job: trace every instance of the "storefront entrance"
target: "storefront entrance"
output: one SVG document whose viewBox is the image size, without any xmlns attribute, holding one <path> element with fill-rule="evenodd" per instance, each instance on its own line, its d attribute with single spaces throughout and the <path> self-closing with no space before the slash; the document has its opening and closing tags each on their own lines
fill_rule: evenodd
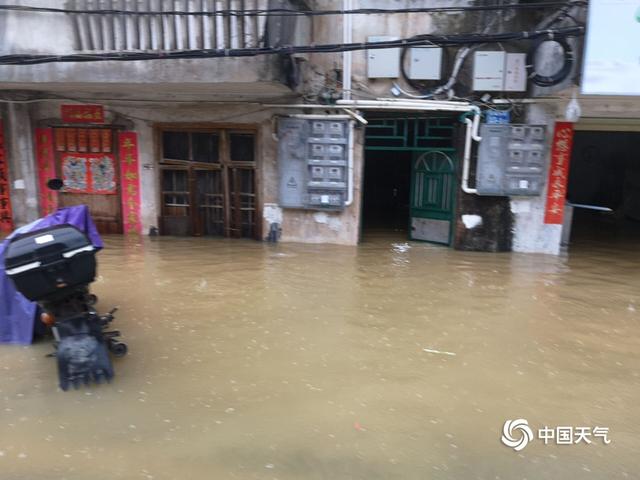
<svg viewBox="0 0 640 480">
<path fill-rule="evenodd" d="M 161 213 L 160 224 L 161 233 L 165 235 L 209 235 L 231 237 L 260 238 L 260 223 L 257 209 L 256 148 L 256 133 L 252 129 L 184 128 L 171 126 L 158 129 L 160 160 Z"/>
<path fill-rule="evenodd" d="M 567 193 L 568 209 L 563 240 L 573 248 L 598 244 L 610 247 L 615 244 L 621 247 L 627 245 L 635 247 L 640 239 L 640 163 L 636 153 L 640 147 L 640 131 L 631 131 L 613 130 L 616 125 L 577 125 L 573 144 Z"/>
<path fill-rule="evenodd" d="M 362 224 L 364 237 L 373 232 L 398 232 L 406 238 L 448 245 L 451 243 L 454 219 L 455 193 L 457 186 L 455 152 L 453 145 L 454 118 L 436 118 L 378 117 L 372 115 L 367 126 L 365 136 L 365 162 Z"/>
</svg>

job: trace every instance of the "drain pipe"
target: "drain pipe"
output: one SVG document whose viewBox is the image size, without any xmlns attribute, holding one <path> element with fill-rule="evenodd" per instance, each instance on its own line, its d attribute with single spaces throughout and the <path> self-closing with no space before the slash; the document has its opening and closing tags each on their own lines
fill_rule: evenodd
<svg viewBox="0 0 640 480">
<path fill-rule="evenodd" d="M 480 119 L 480 111 L 478 107 L 475 107 L 471 109 L 474 115 L 472 120 L 467 116 L 464 120 L 466 125 L 464 153 L 463 160 L 463 169 L 461 189 L 468 194 L 477 194 L 477 189 L 468 187 L 469 177 L 470 161 L 472 146 L 472 140 L 477 142 L 481 141 L 481 137 L 478 134 Z"/>
<path fill-rule="evenodd" d="M 347 174 L 348 172 L 347 199 L 345 202 L 345 206 L 349 206 L 353 203 L 354 197 L 354 143 L 355 127 L 354 129 L 355 120 L 349 121 L 348 144 L 348 151 L 347 153 L 348 157 Z"/>
<path fill-rule="evenodd" d="M 391 99 L 367 100 L 344 100 L 337 100 L 337 105 L 331 107 L 326 105 L 316 104 L 262 104 L 266 107 L 279 108 L 310 109 L 321 109 L 326 110 L 331 108 L 344 110 L 348 114 L 366 124 L 366 121 L 350 109 L 367 110 L 419 111 L 438 111 L 459 112 L 473 115 L 473 118 L 465 117 L 464 122 L 466 126 L 463 162 L 462 189 L 467 194 L 477 194 L 477 189 L 473 189 L 468 186 L 469 178 L 470 160 L 472 148 L 472 141 L 479 142 L 483 139 L 479 136 L 480 116 L 480 108 L 464 102 L 412 100 L 405 99 L 401 101 Z M 349 147 L 349 174 L 350 182 L 347 205 L 351 205 L 353 201 L 353 165 L 354 161 L 353 146 L 353 134 L 351 131 Z"/>
<path fill-rule="evenodd" d="M 343 54 L 343 70 L 342 74 L 343 90 L 342 98 L 345 100 L 351 100 L 351 91 L 352 85 L 351 81 L 352 67 L 352 51 L 345 51 Z M 348 15 L 342 15 L 343 23 L 343 44 L 352 44 L 352 15 L 346 14 Z M 352 0 L 343 0 L 343 10 L 352 10 Z"/>
</svg>

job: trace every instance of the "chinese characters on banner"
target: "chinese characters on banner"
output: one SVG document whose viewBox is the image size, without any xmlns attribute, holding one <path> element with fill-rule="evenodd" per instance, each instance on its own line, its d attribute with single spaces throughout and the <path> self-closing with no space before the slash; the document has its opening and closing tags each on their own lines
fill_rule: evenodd
<svg viewBox="0 0 640 480">
<path fill-rule="evenodd" d="M 35 128 L 35 144 L 38 170 L 39 174 L 38 180 L 39 188 L 41 214 L 46 215 L 53 212 L 57 209 L 57 192 L 51 190 L 46 186 L 49 180 L 57 177 L 55 169 L 54 154 L 53 131 L 49 128 Z"/>
<path fill-rule="evenodd" d="M 121 170 L 120 174 L 121 182 L 121 189 L 123 220 L 123 229 L 125 234 L 133 233 L 137 234 L 141 234 L 140 191 L 140 186 L 138 164 L 137 134 L 134 132 L 120 132 L 118 136 L 119 151 Z"/>
<path fill-rule="evenodd" d="M 567 122 L 556 122 L 551 150 L 551 161 L 549 169 L 547 197 L 544 222 L 547 224 L 563 224 L 564 209 L 569 169 L 569 163 L 571 154 L 573 138 L 573 123 Z"/>
<path fill-rule="evenodd" d="M 104 115 L 104 109 L 102 105 L 65 105 L 61 105 L 61 117 L 63 122 L 68 123 L 86 123 L 103 124 L 105 120 Z"/>
<path fill-rule="evenodd" d="M 4 132 L 2 120 L 0 121 L 0 232 L 9 233 L 13 228 L 13 223 L 10 199 L 9 180 L 8 161 L 5 154 L 4 141 Z"/>
</svg>

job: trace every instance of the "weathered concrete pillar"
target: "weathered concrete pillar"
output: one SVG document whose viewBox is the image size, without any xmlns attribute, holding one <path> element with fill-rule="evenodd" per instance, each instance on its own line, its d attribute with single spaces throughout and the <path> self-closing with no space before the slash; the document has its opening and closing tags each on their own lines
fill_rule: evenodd
<svg viewBox="0 0 640 480">
<path fill-rule="evenodd" d="M 6 108 L 4 117 L 5 125 L 5 137 L 9 167 L 10 192 L 13 216 L 15 226 L 21 226 L 38 218 L 38 192 L 37 171 L 31 121 L 28 104 L 19 104 L 9 103 Z"/>
<path fill-rule="evenodd" d="M 550 225 L 544 223 L 544 214 L 545 213 L 547 184 L 541 195 L 536 197 L 516 198 L 511 198 L 511 209 L 515 217 L 513 243 L 513 250 L 517 252 L 559 254 L 561 242 L 562 225 Z M 556 107 L 540 104 L 533 104 L 527 107 L 527 123 L 546 125 L 550 145 L 555 123 Z M 548 169 L 549 161 L 549 148 L 547 148 L 546 164 Z M 546 181 L 547 172 L 543 175 Z"/>
<path fill-rule="evenodd" d="M 138 135 L 139 172 L 141 196 L 141 210 L 142 232 L 145 234 L 149 232 L 152 227 L 157 227 L 160 207 L 157 200 L 160 196 L 158 188 L 159 168 L 158 170 L 154 155 L 154 138 L 152 125 L 146 122 L 137 119 L 131 127 Z"/>
<path fill-rule="evenodd" d="M 456 250 L 494 252 L 503 252 L 512 250 L 512 238 L 513 220 L 510 209 L 508 197 L 500 196 L 483 196 L 465 193 L 458 185 L 457 195 L 454 236 L 452 245 Z M 460 127 L 458 131 L 457 150 L 461 153 L 464 149 L 464 128 Z M 457 177 L 461 179 L 463 166 L 461 160 L 457 165 L 458 171 Z M 471 224 L 464 220 L 470 220 Z"/>
</svg>

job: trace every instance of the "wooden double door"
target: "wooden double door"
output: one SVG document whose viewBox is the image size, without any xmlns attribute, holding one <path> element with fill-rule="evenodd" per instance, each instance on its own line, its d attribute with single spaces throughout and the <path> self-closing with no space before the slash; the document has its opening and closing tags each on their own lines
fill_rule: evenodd
<svg viewBox="0 0 640 480">
<path fill-rule="evenodd" d="M 253 238 L 259 239 L 261 235 L 257 204 L 256 153 L 256 134 L 254 130 L 234 129 L 220 129 L 167 127 L 159 129 L 161 208 L 160 228 L 163 235 L 206 235 Z"/>
<path fill-rule="evenodd" d="M 58 195 L 58 203 L 60 207 L 86 204 L 99 232 L 105 234 L 122 233 L 122 213 L 119 176 L 119 161 L 115 147 L 116 131 L 107 127 L 55 127 L 54 133 L 56 168 L 56 175 L 64 181 L 65 185 Z"/>
</svg>

